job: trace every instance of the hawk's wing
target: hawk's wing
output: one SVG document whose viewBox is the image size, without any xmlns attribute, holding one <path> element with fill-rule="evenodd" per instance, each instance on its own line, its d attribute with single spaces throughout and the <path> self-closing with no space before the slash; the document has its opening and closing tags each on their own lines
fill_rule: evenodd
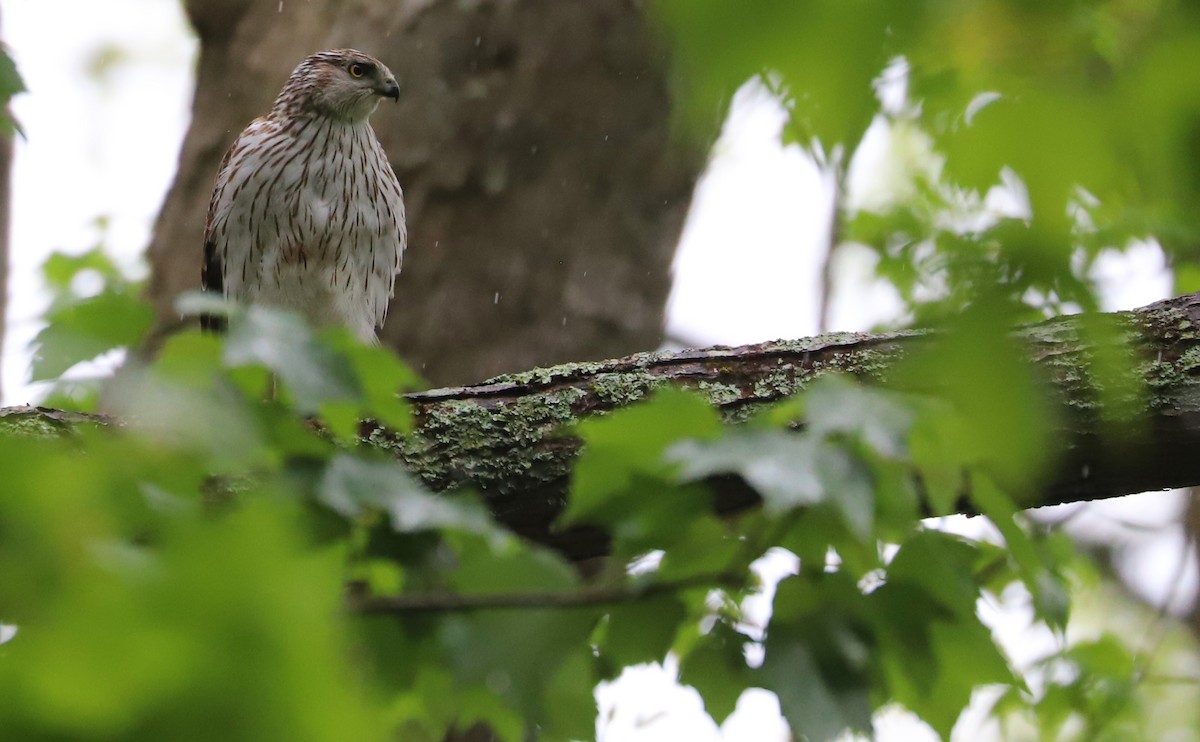
<svg viewBox="0 0 1200 742">
<path fill-rule="evenodd" d="M 201 288 L 203 292 L 215 294 L 224 298 L 224 262 L 222 253 L 213 238 L 213 219 L 218 197 L 222 190 L 222 181 L 227 179 L 226 171 L 232 154 L 239 144 L 237 140 L 226 152 L 219 165 L 217 182 L 212 195 L 207 213 L 205 227 L 203 260 L 201 268 Z M 211 332 L 223 332 L 226 328 L 226 318 L 217 315 L 201 314 L 200 321 L 202 329 Z"/>
<path fill-rule="evenodd" d="M 257 281 L 258 267 L 251 258 L 254 251 L 247 242 L 249 235 L 230 235 L 228 223 L 233 200 L 246 184 L 246 180 L 257 173 L 258 168 L 245 166 L 247 158 L 255 153 L 264 140 L 275 128 L 267 117 L 253 120 L 229 148 L 221 161 L 206 217 L 204 240 L 204 253 L 201 274 L 201 286 L 204 291 L 218 294 L 223 298 L 238 297 L 241 285 L 250 277 L 247 273 L 254 272 L 253 281 Z M 202 328 L 218 332 L 225 328 L 224 318 L 211 315 L 201 315 Z M 239 276 L 231 277 L 228 271 L 232 265 L 242 265 Z"/>
<path fill-rule="evenodd" d="M 370 140 L 374 158 L 378 165 L 376 176 L 371 180 L 375 190 L 377 218 L 380 224 L 379 240 L 374 248 L 381 252 L 379 262 L 372 261 L 372 271 L 374 275 L 373 290 L 369 292 L 369 302 L 373 309 L 375 327 L 382 327 L 387 314 L 389 300 L 393 297 L 395 280 L 401 268 L 403 254 L 407 245 L 406 215 L 402 189 L 381 145 L 373 133 Z"/>
</svg>

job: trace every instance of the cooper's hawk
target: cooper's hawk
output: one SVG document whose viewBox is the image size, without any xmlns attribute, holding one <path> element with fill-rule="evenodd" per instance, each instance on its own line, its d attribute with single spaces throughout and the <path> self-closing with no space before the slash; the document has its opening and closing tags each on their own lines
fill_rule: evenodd
<svg viewBox="0 0 1200 742">
<path fill-rule="evenodd" d="M 375 329 L 384 320 L 407 239 L 402 191 L 368 120 L 382 97 L 399 99 L 399 88 L 393 74 L 378 60 L 357 50 L 339 49 L 312 54 L 295 68 L 266 116 L 253 120 L 235 141 L 221 163 L 207 217 L 202 284 L 206 291 L 220 292 L 229 299 L 297 310 L 315 325 L 345 324 L 363 341 L 375 342 Z M 206 328 L 217 324 L 209 317 Z"/>
</svg>

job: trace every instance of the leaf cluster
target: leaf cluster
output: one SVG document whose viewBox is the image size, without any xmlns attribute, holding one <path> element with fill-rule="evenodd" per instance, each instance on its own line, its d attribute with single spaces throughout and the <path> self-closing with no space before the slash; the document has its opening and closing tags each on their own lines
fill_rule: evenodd
<svg viewBox="0 0 1200 742">
<path fill-rule="evenodd" d="M 470 492 L 436 493 L 359 437 L 366 416 L 401 434 L 415 435 L 401 390 L 422 383 L 387 351 L 357 345 L 344 331 L 315 332 L 295 316 L 260 308 L 239 309 L 188 296 L 186 312 L 228 312 L 230 329 L 225 339 L 189 331 L 171 336 L 152 365 L 133 365 L 109 384 L 104 396 L 123 423 L 41 441 L 14 434 L 0 448 L 0 573 L 0 621 L 17 631 L 0 649 L 0 726 L 22 738 L 362 738 L 442 739 L 448 732 L 485 724 L 499 739 L 584 739 L 594 734 L 596 685 L 632 665 L 678 657 L 682 682 L 698 688 L 712 717 L 724 720 L 747 687 L 771 689 L 796 735 L 830 740 L 848 729 L 867 731 L 877 710 L 900 703 L 947 736 L 978 687 L 1007 688 L 995 713 L 1093 713 L 1095 693 L 1033 692 L 978 617 L 978 602 L 1019 583 L 1032 597 L 1038 619 L 1060 631 L 1067 621 L 1070 548 L 1036 530 L 1019 513 L 1019 495 L 1037 485 L 1047 419 L 1038 381 L 1003 341 L 1006 318 L 991 309 L 965 314 L 944 342 L 906 360 L 886 389 L 825 376 L 796 397 L 731 426 L 702 397 L 667 389 L 643 403 L 582 420 L 569 432 L 583 441 L 560 526 L 599 525 L 612 535 L 612 557 L 586 576 L 558 554 L 505 531 Z M 135 285 L 99 255 L 52 259 L 46 273 L 61 288 L 85 270 L 102 275 L 100 292 L 61 292 L 42 343 L 55 345 L 60 369 L 89 359 L 142 330 Z M 922 517 L 953 511 L 964 496 L 998 525 L 1002 546 L 930 529 Z M 714 514 L 709 486 L 716 479 L 740 482 L 763 506 L 732 519 Z M 776 586 L 761 581 L 758 561 L 783 549 L 798 558 L 798 569 Z M 1095 677 L 1110 678 L 1113 654 L 1080 649 L 1068 658 Z M 1126 713 L 1136 699 L 1129 693 L 1105 697 L 1106 713 Z M 748 612 L 751 601 L 772 605 L 767 621 Z"/>
<path fill-rule="evenodd" d="M 1200 77 L 1191 73 L 1200 63 L 1200 15 L 1190 3 L 1077 0 L 1036 4 L 1021 0 L 756 0 L 733 4 L 669 0 L 655 6 L 672 45 L 683 111 L 694 129 L 709 130 L 737 87 L 752 79 L 763 79 L 790 111 L 784 142 L 799 142 L 832 168 L 841 189 L 846 187 L 839 151 L 857 152 L 861 144 L 885 130 L 899 163 L 891 198 L 880 204 L 843 203 L 834 226 L 834 241 L 859 241 L 878 252 L 881 275 L 896 286 L 919 322 L 931 323 L 953 314 L 984 292 L 1039 311 L 1096 307 L 1087 269 L 1102 248 L 1156 237 L 1172 260 L 1191 267 L 1200 241 L 1200 155 L 1195 134 L 1200 117 Z M 1191 292 L 1195 269 L 1182 270 L 1180 289 Z"/>
</svg>

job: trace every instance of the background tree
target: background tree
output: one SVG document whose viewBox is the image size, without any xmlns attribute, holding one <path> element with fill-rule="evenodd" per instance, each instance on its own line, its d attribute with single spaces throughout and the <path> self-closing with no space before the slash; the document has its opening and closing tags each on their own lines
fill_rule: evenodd
<svg viewBox="0 0 1200 742">
<path fill-rule="evenodd" d="M 193 121 L 183 146 L 178 174 L 160 214 L 149 251 L 153 272 L 148 294 L 162 317 L 173 317 L 176 295 L 197 286 L 202 226 L 218 162 L 235 135 L 252 118 L 264 112 L 294 64 L 314 50 L 340 46 L 360 47 L 386 61 L 402 84 L 399 106 L 382 106 L 373 123 L 406 192 L 411 245 L 382 338 L 436 383 L 463 383 L 539 364 L 613 356 L 655 347 L 661 341 L 670 263 L 704 153 L 672 136 L 672 96 L 669 88 L 666 47 L 654 34 L 641 3 L 620 0 L 580 3 L 533 0 L 514 2 L 283 2 L 185 2 L 201 42 Z"/>
</svg>

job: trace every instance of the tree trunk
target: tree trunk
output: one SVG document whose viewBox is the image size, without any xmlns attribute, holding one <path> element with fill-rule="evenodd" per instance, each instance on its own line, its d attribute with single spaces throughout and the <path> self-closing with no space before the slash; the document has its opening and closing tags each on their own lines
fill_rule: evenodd
<svg viewBox="0 0 1200 742">
<path fill-rule="evenodd" d="M 473 386 L 441 389 L 409 395 L 417 414 L 417 432 L 404 438 L 364 423 L 363 438 L 393 453 L 436 491 L 467 485 L 482 493 L 498 519 L 512 529 L 580 561 L 605 554 L 606 535 L 594 529 L 554 532 L 549 527 L 562 508 L 579 440 L 563 433 L 571 422 L 629 404 L 666 384 L 698 390 L 735 420 L 758 406 L 791 395 L 822 374 L 839 371 L 867 379 L 886 378 L 894 364 L 919 345 L 938 341 L 936 334 L 908 331 L 884 334 L 842 334 L 740 347 L 640 354 L 615 360 L 538 369 Z M 1151 490 L 1200 485 L 1200 338 L 1200 295 L 1186 295 L 1135 311 L 1110 315 L 1122 330 L 1097 346 L 1082 329 L 1087 318 L 1067 316 L 1016 330 L 1033 364 L 1045 372 L 1063 412 L 1051 454 L 1057 466 L 1041 491 L 1032 493 L 1022 504 L 1032 507 L 1112 497 Z M 1094 385 L 1090 359 L 1121 352 L 1139 360 L 1129 386 L 1146 390 L 1137 408 L 1123 407 L 1117 426 Z M 32 408 L 0 410 L 0 427 L 24 435 L 56 435 L 86 423 L 107 424 L 108 418 Z M 715 483 L 718 511 L 731 512 L 755 505 L 756 496 L 732 477 Z M 970 502 L 962 500 L 958 512 L 972 513 Z M 986 393 L 989 379 L 979 378 L 980 393 Z"/>
<path fill-rule="evenodd" d="M 539 364 L 608 357 L 656 347 L 661 339 L 670 263 L 703 154 L 671 143 L 666 55 L 635 0 L 471 0 L 252 2 L 248 0 L 188 0 L 185 5 L 201 40 L 192 125 L 183 144 L 178 173 L 159 216 L 149 250 L 152 269 L 150 296 L 164 320 L 172 318 L 174 297 L 198 286 L 203 222 L 219 159 L 248 120 L 265 112 L 295 63 L 313 51 L 342 45 L 360 48 L 385 60 L 402 83 L 400 105 L 383 104 L 372 120 L 407 195 L 410 246 L 382 338 L 435 384 L 460 383 Z"/>
</svg>

